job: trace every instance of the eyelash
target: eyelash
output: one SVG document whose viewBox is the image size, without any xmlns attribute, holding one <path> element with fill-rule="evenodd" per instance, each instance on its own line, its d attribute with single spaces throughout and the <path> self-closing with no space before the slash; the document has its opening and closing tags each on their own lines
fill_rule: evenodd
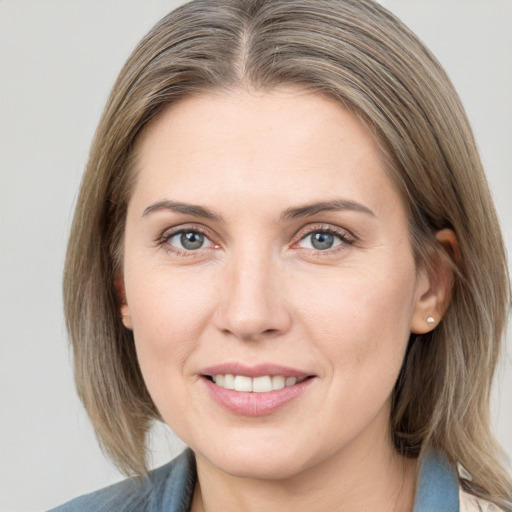
<svg viewBox="0 0 512 512">
<path fill-rule="evenodd" d="M 328 256 L 346 248 L 346 245 L 354 245 L 356 241 L 355 237 L 349 232 L 343 229 L 323 224 L 309 226 L 298 233 L 294 238 L 299 237 L 297 241 L 293 243 L 292 248 L 296 247 L 299 243 L 316 233 L 328 234 L 338 238 L 341 242 L 332 248 L 323 250 L 306 248 L 302 249 L 317 255 Z M 175 236 L 185 233 L 198 233 L 202 235 L 212 244 L 214 248 L 219 248 L 219 245 L 213 242 L 210 231 L 198 225 L 192 226 L 183 226 L 177 229 L 167 230 L 157 239 L 157 245 L 163 247 L 165 251 L 181 257 L 194 257 L 199 256 L 202 252 L 203 248 L 199 248 L 195 250 L 182 250 L 173 246 L 168 242 Z"/>
<path fill-rule="evenodd" d="M 212 236 L 209 231 L 200 226 L 195 225 L 193 226 L 183 226 L 177 229 L 167 230 L 158 238 L 157 243 L 160 246 L 166 251 L 175 255 L 185 257 L 195 257 L 200 255 L 202 247 L 196 250 L 182 250 L 174 247 L 168 242 L 175 236 L 185 233 L 198 233 L 202 235 L 213 244 L 214 248 L 218 248 L 220 246 L 212 241 Z"/>
<path fill-rule="evenodd" d="M 321 224 L 316 225 L 311 225 L 299 233 L 299 240 L 293 244 L 294 247 L 304 240 L 316 233 L 328 234 L 338 238 L 340 240 L 340 244 L 332 248 L 323 250 L 315 249 L 304 249 L 315 255 L 325 256 L 326 257 L 334 254 L 341 250 L 345 250 L 347 245 L 354 245 L 356 242 L 356 238 L 348 231 L 331 225 Z"/>
</svg>

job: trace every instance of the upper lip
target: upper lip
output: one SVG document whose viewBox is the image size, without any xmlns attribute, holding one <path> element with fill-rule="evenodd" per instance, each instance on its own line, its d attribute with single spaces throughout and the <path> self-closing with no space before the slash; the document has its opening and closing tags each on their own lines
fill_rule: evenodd
<svg viewBox="0 0 512 512">
<path fill-rule="evenodd" d="M 212 366 L 203 369 L 200 373 L 207 376 L 224 375 L 237 375 L 251 377 L 253 378 L 263 376 L 277 376 L 290 377 L 305 378 L 313 374 L 294 368 L 269 363 L 265 363 L 251 366 L 238 363 L 224 363 Z"/>
</svg>

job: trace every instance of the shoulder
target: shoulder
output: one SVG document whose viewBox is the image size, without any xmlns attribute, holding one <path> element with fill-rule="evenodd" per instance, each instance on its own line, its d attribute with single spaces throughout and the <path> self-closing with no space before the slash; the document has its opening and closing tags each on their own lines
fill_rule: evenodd
<svg viewBox="0 0 512 512">
<path fill-rule="evenodd" d="M 420 461 L 418 486 L 416 492 L 414 512 L 448 511 L 469 512 L 507 512 L 494 504 L 477 497 L 466 492 L 461 485 L 462 480 L 471 480 L 471 476 L 460 464 L 456 467 L 448 461 L 444 453 L 432 451 L 425 454 Z"/>
<path fill-rule="evenodd" d="M 145 477 L 131 478 L 95 492 L 77 498 L 48 512 L 157 512 L 188 512 L 196 480 L 195 460 L 192 451 L 187 449 L 179 456 L 166 465 L 150 472 Z"/>
<path fill-rule="evenodd" d="M 459 494 L 460 512 L 505 512 L 505 511 L 492 503 L 476 497 L 460 489 Z"/>
</svg>

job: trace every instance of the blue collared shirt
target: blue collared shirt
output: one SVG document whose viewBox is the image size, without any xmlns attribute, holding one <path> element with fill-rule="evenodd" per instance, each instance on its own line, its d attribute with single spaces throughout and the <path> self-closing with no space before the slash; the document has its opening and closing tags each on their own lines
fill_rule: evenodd
<svg viewBox="0 0 512 512">
<path fill-rule="evenodd" d="M 151 472 L 143 478 L 132 478 L 106 488 L 78 498 L 52 510 L 53 512 L 189 512 L 196 481 L 196 472 L 195 459 L 192 451 L 187 449 L 173 461 Z M 424 458 L 420 471 L 415 503 L 414 512 L 459 512 L 459 492 L 458 479 L 453 469 L 441 455 L 431 453 Z"/>
<path fill-rule="evenodd" d="M 414 512 L 459 512 L 459 485 L 458 478 L 455 472 L 445 459 L 438 454 L 432 452 L 427 454 L 423 461 L 420 469 L 419 480 L 416 493 Z"/>
</svg>

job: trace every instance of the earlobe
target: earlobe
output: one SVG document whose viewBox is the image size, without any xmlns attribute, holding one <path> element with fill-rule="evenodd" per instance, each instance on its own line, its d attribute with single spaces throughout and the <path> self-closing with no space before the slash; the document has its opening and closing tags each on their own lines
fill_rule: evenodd
<svg viewBox="0 0 512 512">
<path fill-rule="evenodd" d="M 126 328 L 132 330 L 133 326 L 131 316 L 129 310 L 129 308 L 127 304 L 123 304 L 121 307 L 121 311 L 120 309 L 123 324 Z"/>
<path fill-rule="evenodd" d="M 128 304 L 127 305 L 124 283 L 122 275 L 120 271 L 116 271 L 114 278 L 114 284 L 116 292 L 117 297 L 120 305 L 121 305 L 120 310 L 121 318 L 124 326 L 128 329 L 133 329 L 133 327 Z"/>
<path fill-rule="evenodd" d="M 415 334 L 424 334 L 432 330 L 438 325 L 450 302 L 454 279 L 453 262 L 459 258 L 459 251 L 455 233 L 450 229 L 444 229 L 436 233 L 436 238 L 443 250 L 434 250 L 428 268 L 423 270 L 418 280 L 417 295 L 411 322 L 411 332 Z"/>
</svg>

